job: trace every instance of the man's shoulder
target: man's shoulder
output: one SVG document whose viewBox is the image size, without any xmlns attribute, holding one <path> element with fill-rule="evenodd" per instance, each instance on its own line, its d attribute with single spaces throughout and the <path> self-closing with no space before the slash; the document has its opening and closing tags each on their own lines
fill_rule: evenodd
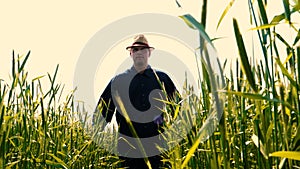
<svg viewBox="0 0 300 169">
<path fill-rule="evenodd" d="M 127 69 L 121 73 L 118 74 L 114 77 L 119 77 L 128 75 L 131 71 L 130 69 Z"/>
<path fill-rule="evenodd" d="M 153 69 L 153 73 L 154 72 L 160 77 L 169 77 L 168 74 L 161 70 Z"/>
<path fill-rule="evenodd" d="M 129 69 L 125 70 L 125 71 L 114 76 L 114 79 L 113 77 L 112 81 L 118 79 L 128 78 L 132 76 L 133 76 L 134 72 L 130 69 Z"/>
</svg>

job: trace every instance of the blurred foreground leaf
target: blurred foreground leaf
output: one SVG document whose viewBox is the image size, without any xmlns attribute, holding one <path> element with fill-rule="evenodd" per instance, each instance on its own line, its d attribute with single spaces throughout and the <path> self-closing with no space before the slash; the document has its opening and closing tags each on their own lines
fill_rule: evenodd
<svg viewBox="0 0 300 169">
<path fill-rule="evenodd" d="M 290 151 L 280 151 L 272 153 L 271 152 L 270 156 L 275 157 L 287 158 L 295 160 L 299 160 L 300 162 L 300 152 Z"/>
</svg>

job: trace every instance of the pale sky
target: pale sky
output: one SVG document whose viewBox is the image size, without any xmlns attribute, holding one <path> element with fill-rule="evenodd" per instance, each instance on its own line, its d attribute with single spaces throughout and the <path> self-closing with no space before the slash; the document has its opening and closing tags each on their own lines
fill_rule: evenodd
<svg viewBox="0 0 300 169">
<path fill-rule="evenodd" d="M 57 82 L 67 85 L 64 90 L 66 94 L 73 89 L 74 74 L 78 59 L 86 45 L 96 33 L 115 22 L 117 22 L 135 15 L 147 13 L 160 14 L 164 14 L 176 17 L 188 13 L 199 19 L 202 5 L 200 0 L 178 0 L 181 4 L 183 8 L 178 8 L 174 0 L 153 0 L 149 1 L 137 0 L 128 0 L 118 1 L 114 0 L 104 1 L 95 0 L 85 1 L 64 0 L 40 1 L 26 0 L 28 1 L 1 1 L 0 2 L 0 20 L 1 24 L 0 35 L 0 79 L 3 79 L 10 84 L 9 77 L 11 66 L 12 49 L 17 54 L 24 55 L 31 49 L 31 55 L 26 66 L 29 73 L 29 79 L 44 75 L 48 72 L 52 75 L 58 63 L 60 66 Z M 226 37 L 215 42 L 216 49 L 219 57 L 222 61 L 226 58 L 234 60 L 238 55 L 232 24 L 232 17 L 237 18 L 241 31 L 247 39 L 257 34 L 250 31 L 248 8 L 247 1 L 237 1 L 232 8 L 221 24 L 219 30 L 215 30 L 219 19 L 228 2 L 227 0 L 209 0 L 208 5 L 207 32 L 211 38 L 220 37 Z M 98 66 L 93 86 L 95 100 L 108 82 L 120 67 L 120 65 L 130 56 L 124 48 L 132 43 L 132 37 L 128 34 L 109 48 L 106 53 L 103 62 L 103 67 Z M 149 42 L 158 49 L 156 55 L 153 52 L 153 59 L 161 51 L 165 52 L 178 57 L 178 60 L 184 60 L 193 69 L 194 62 L 186 58 L 193 58 L 193 51 L 176 39 L 155 32 L 149 35 Z M 270 3 L 268 12 L 272 15 L 282 13 L 284 10 L 280 0 L 275 0 Z M 294 36 L 288 29 L 286 39 Z M 251 41 L 247 41 L 249 53 L 252 45 Z M 170 60 L 165 64 L 172 65 L 172 60 Z M 133 28 L 137 25 L 133 24 L 128 26 Z M 176 75 L 170 75 L 176 80 Z M 269 16 L 270 20 L 274 16 Z M 280 4 L 278 7 L 274 4 Z"/>
</svg>

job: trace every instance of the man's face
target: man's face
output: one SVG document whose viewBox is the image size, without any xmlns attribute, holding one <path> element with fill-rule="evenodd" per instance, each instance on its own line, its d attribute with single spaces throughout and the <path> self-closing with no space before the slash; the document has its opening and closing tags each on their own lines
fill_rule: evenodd
<svg viewBox="0 0 300 169">
<path fill-rule="evenodd" d="M 140 47 L 135 47 L 131 48 L 130 53 L 131 56 L 134 62 L 134 65 L 140 67 L 147 66 L 148 64 L 148 59 L 150 56 L 150 49 L 146 47 L 142 47 L 142 46 Z"/>
</svg>

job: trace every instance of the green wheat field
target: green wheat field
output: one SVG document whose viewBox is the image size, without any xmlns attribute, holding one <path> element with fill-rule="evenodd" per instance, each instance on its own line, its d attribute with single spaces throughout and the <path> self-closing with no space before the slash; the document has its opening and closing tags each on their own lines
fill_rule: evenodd
<svg viewBox="0 0 300 169">
<path fill-rule="evenodd" d="M 239 53 L 235 70 L 225 62 L 220 64 L 221 69 L 230 68 L 228 75 L 222 75 L 224 85 L 221 89 L 214 86 L 217 82 L 210 78 L 211 71 L 207 61 L 208 57 L 205 45 L 201 45 L 196 51 L 201 54 L 195 56 L 206 58 L 206 62 L 199 58 L 201 66 L 201 91 L 198 95 L 194 95 L 180 105 L 175 102 L 169 102 L 170 106 L 175 106 L 175 112 L 171 112 L 166 109 L 166 115 L 170 115 L 171 119 L 168 123 L 172 125 L 172 120 L 185 114 L 189 115 L 192 109 L 197 112 L 193 127 L 180 142 L 162 155 L 167 168 L 177 169 L 184 168 L 196 169 L 200 168 L 227 169 L 233 168 L 286 169 L 300 169 L 300 48 L 299 44 L 300 34 L 299 24 L 292 21 L 293 16 L 299 16 L 300 4 L 299 0 L 284 0 L 277 5 L 284 10 L 273 18 L 268 18 L 267 3 L 273 3 L 266 0 L 249 0 L 249 11 L 244 13 L 250 18 L 253 27 L 248 29 L 256 33 L 258 41 L 245 42 L 239 27 L 239 21 L 232 18 L 232 32 L 236 39 L 236 49 Z M 0 80 L 0 168 L 26 169 L 37 168 L 119 168 L 120 164 L 119 158 L 105 150 L 99 143 L 95 143 L 94 135 L 89 134 L 89 125 L 86 125 L 85 107 L 74 101 L 74 90 L 65 98 L 61 97 L 63 90 L 63 85 L 56 82 L 56 77 L 59 71 L 59 65 L 53 73 L 31 79 L 27 78 L 26 64 L 30 57 L 30 53 L 19 55 L 13 52 L 12 56 L 11 81 Z M 194 37 L 212 44 L 219 38 L 211 39 L 205 31 L 206 20 L 208 0 L 204 0 L 201 9 L 201 18 L 197 19 L 188 14 L 178 17 L 193 29 L 197 29 L 202 36 Z M 214 111 L 222 111 L 222 117 L 210 137 L 206 139 L 201 129 L 210 112 L 214 109 L 213 105 L 222 106 L 222 110 L 218 108 Z M 287 41 L 285 35 L 275 29 L 280 24 L 287 24 L 295 34 L 293 43 Z M 254 51 L 246 51 L 245 43 L 259 46 L 262 60 L 250 54 Z M 106 144 L 110 141 L 114 141 L 115 135 L 106 135 L 104 131 L 99 131 L 101 144 Z M 231 0 L 225 8 L 218 22 L 219 27 L 223 19 L 233 6 L 235 1 Z M 193 89 L 187 83 L 183 88 L 183 96 L 189 96 Z M 43 88 L 42 79 L 47 79 L 51 84 L 49 88 Z M 215 103 L 216 94 L 222 96 L 223 101 Z M 189 118 L 183 118 L 182 126 L 190 124 Z M 179 7 L 181 2 L 176 1 Z"/>
</svg>

